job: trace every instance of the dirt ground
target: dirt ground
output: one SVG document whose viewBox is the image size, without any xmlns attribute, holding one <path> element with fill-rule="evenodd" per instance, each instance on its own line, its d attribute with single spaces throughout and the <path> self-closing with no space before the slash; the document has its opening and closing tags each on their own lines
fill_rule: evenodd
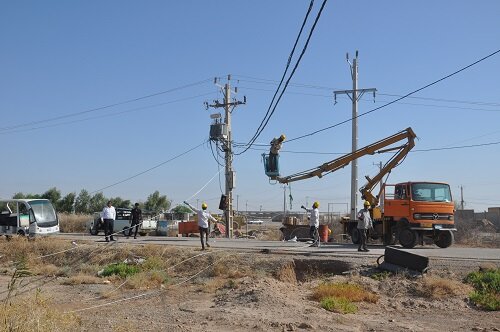
<svg viewBox="0 0 500 332">
<path fill-rule="evenodd" d="M 68 313 L 79 322 L 69 330 L 93 331 L 378 331 L 500 331 L 500 315 L 496 312 L 490 312 L 479 309 L 468 300 L 469 286 L 462 284 L 456 294 L 435 298 L 421 290 L 425 279 L 444 277 L 455 282 L 460 282 L 466 273 L 476 270 L 480 262 L 434 262 L 431 271 L 426 276 L 414 277 L 395 275 L 378 281 L 368 276 L 377 272 L 375 262 L 366 258 L 313 258 L 306 256 L 281 255 L 260 253 L 235 253 L 229 254 L 215 250 L 205 254 L 193 249 L 185 249 L 181 254 L 191 259 L 172 268 L 169 282 L 158 287 L 129 289 L 124 283 L 124 279 L 114 278 L 102 278 L 100 283 L 64 285 L 68 276 L 34 276 L 24 279 L 15 291 L 17 298 L 28 297 L 38 290 L 59 314 Z M 312 290 L 319 284 L 331 281 L 356 283 L 380 296 L 377 303 L 357 303 L 359 310 L 356 314 L 339 314 L 322 309 L 319 303 L 311 299 Z M 0 291 L 3 299 L 11 276 L 5 267 L 0 278 Z"/>
</svg>

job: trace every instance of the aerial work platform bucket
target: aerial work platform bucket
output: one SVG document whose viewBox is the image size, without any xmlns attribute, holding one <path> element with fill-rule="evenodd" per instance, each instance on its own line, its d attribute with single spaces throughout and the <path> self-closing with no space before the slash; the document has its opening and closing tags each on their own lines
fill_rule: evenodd
<svg viewBox="0 0 500 332">
<path fill-rule="evenodd" d="M 279 155 L 276 155 L 275 165 L 275 169 L 271 169 L 272 164 L 271 166 L 270 158 L 269 154 L 262 154 L 263 161 L 264 165 L 265 173 L 268 177 L 272 179 L 276 179 L 280 174 L 279 173 Z"/>
</svg>

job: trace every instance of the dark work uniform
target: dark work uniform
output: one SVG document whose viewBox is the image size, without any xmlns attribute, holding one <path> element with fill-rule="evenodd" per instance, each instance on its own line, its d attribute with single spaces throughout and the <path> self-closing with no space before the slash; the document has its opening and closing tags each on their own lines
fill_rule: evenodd
<svg viewBox="0 0 500 332">
<path fill-rule="evenodd" d="M 131 215 L 130 217 L 132 222 L 131 225 L 131 230 L 129 234 L 130 235 L 134 230 L 135 228 L 134 238 L 136 238 L 138 230 L 139 227 L 142 220 L 142 210 L 139 208 L 133 208 L 131 211 Z"/>
</svg>

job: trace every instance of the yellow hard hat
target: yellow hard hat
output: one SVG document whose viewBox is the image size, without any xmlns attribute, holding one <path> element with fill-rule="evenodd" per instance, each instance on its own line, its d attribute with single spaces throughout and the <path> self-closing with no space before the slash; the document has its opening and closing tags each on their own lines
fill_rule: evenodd
<svg viewBox="0 0 500 332">
<path fill-rule="evenodd" d="M 319 202 L 315 201 L 313 204 L 313 208 L 318 208 L 319 206 Z"/>
<path fill-rule="evenodd" d="M 280 139 L 282 141 L 284 141 L 286 138 L 287 137 L 283 134 L 281 134 Z"/>
<path fill-rule="evenodd" d="M 208 205 L 206 203 L 202 203 L 202 209 L 207 209 Z"/>
<path fill-rule="evenodd" d="M 370 206 L 371 205 L 370 202 L 366 201 L 364 202 L 364 206 Z"/>
</svg>

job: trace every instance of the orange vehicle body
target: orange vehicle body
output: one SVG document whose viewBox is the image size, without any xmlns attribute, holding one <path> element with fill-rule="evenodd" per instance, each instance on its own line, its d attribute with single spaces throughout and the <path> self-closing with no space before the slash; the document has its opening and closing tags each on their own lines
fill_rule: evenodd
<svg viewBox="0 0 500 332">
<path fill-rule="evenodd" d="M 372 209 L 372 214 L 374 221 L 374 226 L 369 235 L 373 238 L 382 238 L 385 244 L 394 244 L 398 241 L 403 246 L 409 248 L 413 247 L 417 244 L 423 244 L 424 237 L 431 237 L 435 244 L 443 248 L 449 247 L 453 242 L 453 233 L 456 229 L 454 223 L 454 205 L 451 195 L 451 191 L 448 184 L 437 182 L 406 182 L 395 184 L 385 184 L 379 198 L 380 204 Z M 357 242 L 355 231 L 356 221 L 345 221 L 345 231 L 352 235 L 353 242 Z"/>
</svg>

